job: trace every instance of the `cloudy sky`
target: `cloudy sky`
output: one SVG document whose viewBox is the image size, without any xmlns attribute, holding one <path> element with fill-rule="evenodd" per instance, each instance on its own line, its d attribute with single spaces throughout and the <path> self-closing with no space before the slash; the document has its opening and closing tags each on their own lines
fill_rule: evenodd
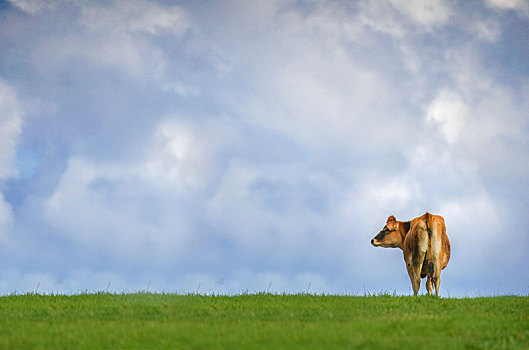
<svg viewBox="0 0 529 350">
<path fill-rule="evenodd" d="M 417 0 L 345 1 L 282 0 L 185 1 L 0 0 L 0 294 L 31 291 L 65 293 L 102 290 L 236 293 L 248 291 L 340 293 L 391 292 L 410 294 L 411 288 L 400 250 L 375 248 L 369 244 L 390 214 L 407 221 L 427 211 L 445 216 L 453 257 L 442 275 L 441 292 L 445 297 L 529 293 L 529 4 L 526 0 L 424 1 Z"/>
</svg>

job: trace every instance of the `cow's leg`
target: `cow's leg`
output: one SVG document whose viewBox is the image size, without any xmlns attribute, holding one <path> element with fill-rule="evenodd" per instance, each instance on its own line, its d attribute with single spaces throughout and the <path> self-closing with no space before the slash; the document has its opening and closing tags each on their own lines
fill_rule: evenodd
<svg viewBox="0 0 529 350">
<path fill-rule="evenodd" d="M 414 296 L 417 296 L 420 286 L 420 269 L 421 265 L 418 266 L 412 261 L 406 263 L 406 265 L 410 279 L 412 286 Z"/>
<path fill-rule="evenodd" d="M 436 297 L 439 297 L 439 295 L 440 279 L 441 269 L 438 263 L 434 267 L 434 275 L 432 279 L 434 286 L 435 284 L 435 289 Z"/>
<path fill-rule="evenodd" d="M 419 271 L 416 270 L 418 269 L 414 269 L 414 270 L 411 276 L 410 275 L 413 290 L 414 294 L 414 296 L 417 296 L 420 286 L 421 278 L 420 280 L 420 275 Z"/>
<path fill-rule="evenodd" d="M 429 295 L 432 295 L 432 279 L 430 275 L 428 275 L 426 283 L 426 287 Z"/>
<path fill-rule="evenodd" d="M 439 297 L 439 293 L 440 279 L 442 267 L 443 258 L 444 254 L 443 249 L 443 240 L 442 235 L 443 229 L 442 227 L 438 227 L 434 229 L 431 242 L 432 248 L 432 261 L 433 265 L 432 274 L 432 281 L 435 291 L 436 297 Z"/>
<path fill-rule="evenodd" d="M 407 268 L 409 276 L 412 286 L 414 296 L 416 296 L 420 287 L 420 275 L 418 276 L 416 272 L 414 270 L 413 265 L 409 264 L 407 264 Z"/>
<path fill-rule="evenodd" d="M 412 275 L 409 276 L 412 280 L 412 286 L 414 290 L 414 295 L 415 297 L 418 293 L 420 287 L 422 267 L 426 256 L 426 251 L 417 250 L 415 254 L 412 255 Z"/>
</svg>

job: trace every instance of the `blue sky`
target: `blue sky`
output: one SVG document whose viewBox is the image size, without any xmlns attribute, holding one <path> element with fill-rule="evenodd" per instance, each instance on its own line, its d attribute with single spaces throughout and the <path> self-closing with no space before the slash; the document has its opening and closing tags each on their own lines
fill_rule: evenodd
<svg viewBox="0 0 529 350">
<path fill-rule="evenodd" d="M 427 211 L 445 216 L 453 256 L 441 279 L 441 295 L 528 294 L 529 202 L 529 4 L 524 0 L 432 1 L 385 0 L 381 1 L 134 1 L 4 0 L 0 2 L 0 284 L 0 293 L 34 291 L 65 293 L 102 290 L 129 291 L 148 289 L 154 291 L 235 293 L 247 291 L 297 292 L 306 290 L 329 293 L 411 292 L 400 250 L 373 248 L 369 243 L 390 214 L 407 221 Z"/>
</svg>

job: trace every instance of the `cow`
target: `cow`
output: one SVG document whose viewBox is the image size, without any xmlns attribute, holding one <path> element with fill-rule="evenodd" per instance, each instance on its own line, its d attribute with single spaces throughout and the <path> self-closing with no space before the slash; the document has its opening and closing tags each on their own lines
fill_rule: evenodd
<svg viewBox="0 0 529 350">
<path fill-rule="evenodd" d="M 406 266 L 412 285 L 414 296 L 418 295 L 421 279 L 427 276 L 426 287 L 429 295 L 432 295 L 432 285 L 435 285 L 435 293 L 438 298 L 441 272 L 447 265 L 450 258 L 450 243 L 446 231 L 446 227 L 443 217 L 426 212 L 425 214 L 410 221 L 397 221 L 394 216 L 390 216 L 382 230 L 370 241 L 373 246 L 396 248 L 402 249 Z"/>
</svg>

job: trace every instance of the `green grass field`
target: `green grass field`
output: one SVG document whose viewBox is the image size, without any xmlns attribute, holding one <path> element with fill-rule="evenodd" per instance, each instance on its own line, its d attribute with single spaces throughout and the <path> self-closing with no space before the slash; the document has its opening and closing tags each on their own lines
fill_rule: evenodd
<svg viewBox="0 0 529 350">
<path fill-rule="evenodd" d="M 102 293 L 68 296 L 19 295 L 0 297 L 0 349 L 352 349 L 529 349 L 529 297 L 514 296 L 456 299 L 398 296 L 344 296 L 255 294 L 235 296 L 207 296 L 139 293 L 122 295 Z"/>
</svg>

